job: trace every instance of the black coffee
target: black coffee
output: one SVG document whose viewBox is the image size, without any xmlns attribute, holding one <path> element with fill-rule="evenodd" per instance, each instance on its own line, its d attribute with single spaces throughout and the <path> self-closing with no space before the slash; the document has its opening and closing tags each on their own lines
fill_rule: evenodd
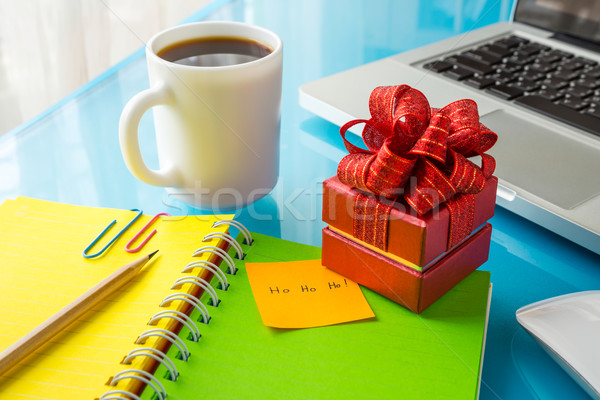
<svg viewBox="0 0 600 400">
<path fill-rule="evenodd" d="M 245 63 L 259 59 L 271 53 L 273 50 L 267 46 L 261 43 L 247 39 L 232 37 L 209 37 L 205 38 L 193 39 L 173 44 L 159 51 L 158 56 L 168 61 L 185 65 L 209 67 L 233 65 Z"/>
</svg>

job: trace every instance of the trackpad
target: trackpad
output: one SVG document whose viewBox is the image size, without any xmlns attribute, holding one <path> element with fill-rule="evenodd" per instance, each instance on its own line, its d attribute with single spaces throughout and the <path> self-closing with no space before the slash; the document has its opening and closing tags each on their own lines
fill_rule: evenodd
<svg viewBox="0 0 600 400">
<path fill-rule="evenodd" d="M 500 178 L 564 209 L 571 209 L 600 193 L 600 180 L 598 176 L 600 169 L 600 151 L 547 128 L 536 125 L 502 110 L 498 110 L 483 116 L 481 122 L 498 134 L 498 141 L 489 153 L 495 157 L 497 162 L 496 175 Z"/>
</svg>

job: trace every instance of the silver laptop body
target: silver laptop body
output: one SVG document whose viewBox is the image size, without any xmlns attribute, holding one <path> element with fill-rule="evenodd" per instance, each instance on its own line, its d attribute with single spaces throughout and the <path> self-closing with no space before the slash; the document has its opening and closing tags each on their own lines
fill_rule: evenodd
<svg viewBox="0 0 600 400">
<path fill-rule="evenodd" d="M 427 70 L 423 66 L 450 54 L 456 54 L 492 40 L 514 35 L 583 57 L 600 63 L 600 53 L 557 39 L 553 30 L 537 28 L 515 20 L 507 23 L 499 23 L 433 44 L 348 70 L 304 85 L 300 88 L 299 99 L 302 107 L 339 126 L 353 119 L 369 118 L 368 101 L 371 91 L 378 86 L 406 84 L 422 91 L 428 99 L 432 107 L 442 107 L 458 99 L 469 98 L 477 101 L 482 122 L 499 135 L 498 143 L 488 152 L 496 158 L 497 166 L 495 174 L 499 179 L 497 204 L 573 241 L 600 255 L 600 136 L 553 119 L 484 91 L 475 89 L 440 74 Z M 520 0 L 514 17 L 519 14 L 519 7 L 547 2 L 551 0 Z M 594 1 L 572 0 L 563 2 L 573 9 L 579 3 L 590 5 Z M 600 12 L 594 14 L 596 28 L 600 28 Z M 363 126 L 357 125 L 353 132 L 359 134 Z M 600 11 L 600 2 L 595 1 L 595 11 Z M 552 22 L 546 15 L 543 24 Z M 555 12 L 554 8 L 542 12 Z M 600 35 L 600 29 L 593 34 Z"/>
</svg>

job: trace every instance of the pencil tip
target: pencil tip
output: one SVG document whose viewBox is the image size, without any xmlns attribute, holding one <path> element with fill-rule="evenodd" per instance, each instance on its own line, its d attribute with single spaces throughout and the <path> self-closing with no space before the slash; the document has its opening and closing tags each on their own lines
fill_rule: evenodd
<svg viewBox="0 0 600 400">
<path fill-rule="evenodd" d="M 150 259 L 160 250 L 157 250 L 152 253 L 148 255 L 148 259 Z"/>
</svg>

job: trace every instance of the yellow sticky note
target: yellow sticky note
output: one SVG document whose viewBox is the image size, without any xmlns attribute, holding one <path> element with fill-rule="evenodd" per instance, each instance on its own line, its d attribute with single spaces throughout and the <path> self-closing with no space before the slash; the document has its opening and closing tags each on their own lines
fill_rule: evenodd
<svg viewBox="0 0 600 400">
<path fill-rule="evenodd" d="M 330 325 L 374 317 L 373 313 L 360 288 L 357 284 L 321 265 L 321 259 L 289 262 L 259 263 L 247 263 L 246 268 L 253 294 L 263 322 L 267 326 L 279 328 L 304 328 Z"/>
</svg>

